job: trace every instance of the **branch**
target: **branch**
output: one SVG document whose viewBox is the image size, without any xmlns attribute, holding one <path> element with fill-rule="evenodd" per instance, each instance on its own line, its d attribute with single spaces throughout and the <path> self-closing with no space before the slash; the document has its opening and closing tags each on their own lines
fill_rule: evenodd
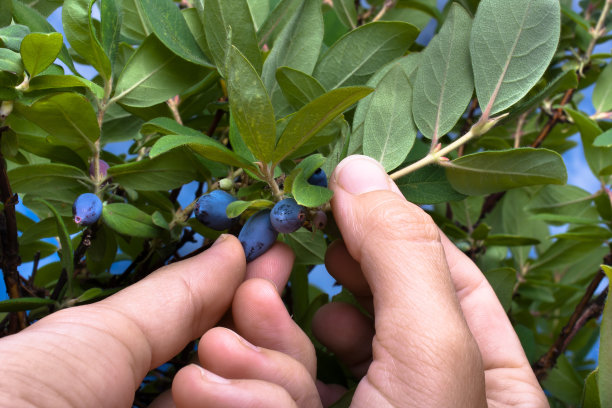
<svg viewBox="0 0 612 408">
<path fill-rule="evenodd" d="M 588 320 L 598 317 L 603 310 L 603 305 L 607 296 L 608 288 L 605 289 L 595 300 L 591 301 L 593 294 L 605 276 L 603 271 L 600 268 L 587 288 L 583 296 L 570 317 L 568 323 L 564 326 L 556 340 L 546 353 L 537 360 L 532 366 L 534 372 L 539 381 L 542 381 L 547 377 L 548 371 L 554 367 L 559 356 L 564 353 L 575 334 L 585 325 Z M 604 259 L 604 264 L 608 265 L 612 264 L 612 251 Z"/>
<path fill-rule="evenodd" d="M 10 298 L 15 299 L 20 297 L 20 291 L 19 287 L 20 279 L 19 273 L 17 268 L 22 263 L 19 254 L 18 231 L 16 219 L 15 206 L 18 202 L 18 198 L 17 194 L 13 195 L 7 173 L 6 162 L 0 151 L 0 199 L 4 205 L 2 216 L 3 225 L 0 232 L 2 252 L 0 256 L 0 265 L 2 269 L 4 281 Z M 9 333 L 14 333 L 26 328 L 25 312 L 18 312 L 16 313 L 11 313 L 9 320 Z M 9 129 L 8 126 L 0 126 L 0 140 L 3 133 Z"/>
</svg>

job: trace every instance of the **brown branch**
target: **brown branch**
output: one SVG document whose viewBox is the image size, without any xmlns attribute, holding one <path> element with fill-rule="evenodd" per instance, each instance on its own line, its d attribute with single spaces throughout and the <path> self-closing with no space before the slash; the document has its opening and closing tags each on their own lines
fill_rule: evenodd
<svg viewBox="0 0 612 408">
<path fill-rule="evenodd" d="M 604 272 L 600 268 L 587 288 L 583 296 L 570 317 L 567 324 L 563 327 L 556 340 L 546 353 L 537 360 L 532 366 L 534 372 L 539 381 L 545 380 L 549 370 L 554 367 L 559 356 L 564 353 L 575 334 L 585 325 L 587 321 L 600 315 L 603 310 L 603 305 L 607 296 L 608 287 L 594 300 L 590 301 L 595 291 L 605 276 Z M 612 265 L 612 252 L 604 257 L 604 264 L 608 265 Z"/>
<path fill-rule="evenodd" d="M 19 255 L 18 230 L 16 219 L 15 206 L 18 202 L 18 198 L 17 194 L 13 194 L 7 174 L 6 162 L 0 151 L 0 199 L 4 205 L 2 216 L 3 225 L 0 232 L 2 249 L 0 257 L 0 265 L 3 272 L 3 276 L 9 297 L 13 299 L 20 297 L 20 276 L 17 268 L 21 263 L 21 259 Z M 27 326 L 24 312 L 19 312 L 15 313 L 11 313 L 9 320 L 9 334 L 15 333 L 25 328 Z M 7 125 L 0 127 L 0 140 L 3 133 L 9 129 Z"/>
<path fill-rule="evenodd" d="M 571 88 L 566 91 L 561 101 L 560 107 L 556 109 L 552 117 L 548 121 L 535 140 L 530 146 L 535 148 L 540 147 L 543 142 L 553 129 L 555 125 L 559 122 L 564 115 L 563 106 L 570 102 L 576 90 L 575 88 Z"/>
</svg>

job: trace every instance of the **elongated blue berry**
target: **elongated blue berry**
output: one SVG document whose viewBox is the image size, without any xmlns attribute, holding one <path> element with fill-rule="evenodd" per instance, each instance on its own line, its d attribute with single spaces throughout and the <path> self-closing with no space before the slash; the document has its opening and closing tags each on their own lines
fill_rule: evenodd
<svg viewBox="0 0 612 408">
<path fill-rule="evenodd" d="M 238 237 L 244 249 L 247 262 L 254 260 L 266 251 L 275 243 L 278 233 L 272 226 L 270 219 L 271 210 L 267 209 L 258 212 L 249 218 L 241 230 Z"/>
<path fill-rule="evenodd" d="M 101 200 L 94 194 L 90 193 L 86 193 L 81 195 L 74 201 L 72 209 L 75 223 L 88 226 L 94 224 L 101 216 L 103 206 Z"/>
<path fill-rule="evenodd" d="M 213 191 L 200 197 L 196 202 L 195 211 L 195 216 L 201 223 L 210 228 L 220 231 L 230 228 L 234 220 L 227 217 L 226 209 L 229 204 L 237 199 L 230 194 L 221 190 L 213 190 Z"/>
<path fill-rule="evenodd" d="M 314 185 L 323 187 L 327 187 L 328 185 L 327 177 L 324 170 L 320 168 L 318 168 L 309 178 L 307 181 L 311 184 Z"/>
<path fill-rule="evenodd" d="M 271 212 L 270 216 L 271 224 L 275 230 L 281 233 L 290 233 L 295 231 L 301 227 L 306 217 L 305 209 L 301 206 L 292 198 L 287 198 L 276 203 Z"/>
</svg>

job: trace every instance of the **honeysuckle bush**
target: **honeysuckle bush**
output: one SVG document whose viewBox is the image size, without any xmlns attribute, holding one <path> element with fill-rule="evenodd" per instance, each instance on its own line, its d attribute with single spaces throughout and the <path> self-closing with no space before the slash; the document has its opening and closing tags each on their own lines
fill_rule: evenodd
<svg viewBox="0 0 612 408">
<path fill-rule="evenodd" d="M 552 406 L 612 407 L 612 311 L 605 310 L 605 275 L 611 273 L 612 171 L 612 54 L 593 51 L 607 40 L 611 0 L 583 0 L 573 9 L 571 0 L 452 0 L 439 10 L 435 0 L 370 0 L 369 4 L 348 0 L 149 0 L 0 0 L 0 80 L 2 241 L 1 267 L 10 299 L 0 303 L 1 333 L 8 335 L 57 310 L 102 299 L 168 263 L 181 259 L 180 250 L 195 237 L 204 236 L 202 251 L 222 232 L 208 229 L 191 216 L 194 204 L 183 207 L 176 200 L 183 186 L 196 180 L 200 187 L 194 196 L 222 187 L 238 198 L 226 211 L 244 223 L 251 214 L 289 196 L 311 211 L 328 211 L 332 190 L 306 182 L 318 167 L 329 174 L 346 155 L 365 154 L 380 161 L 408 200 L 423 206 L 439 226 L 483 271 L 509 316 Z M 297 260 L 283 299 L 295 319 L 310 336 L 310 318 L 330 297 L 308 283 L 308 272 L 322 263 L 327 245 L 340 236 L 331 219 L 322 231 L 307 222 L 301 230 L 278 237 L 294 249 Z M 569 184 L 562 154 L 577 147 L 574 135 L 579 134 L 586 164 L 602 186 L 595 194 Z M 189 361 L 194 344 L 146 380 L 136 396 L 137 405 L 146 403 L 168 387 L 174 372 Z M 94 192 L 105 204 L 97 224 L 83 228 L 72 221 L 71 206 L 77 195 Z M 357 380 L 314 338 L 319 360 L 319 378 L 351 387 Z M 437 33 L 425 46 L 414 41 L 432 18 L 437 22 Z M 46 17 L 62 5 L 63 34 L 54 31 Z M 592 89 L 593 115 L 586 114 L 579 106 L 585 89 Z M 74 63 L 89 65 L 97 74 L 91 81 L 80 75 Z M 115 155 L 106 147 L 116 142 L 129 142 L 125 154 Z M 31 278 L 19 277 L 18 265 L 33 261 Z M 344 289 L 334 300 L 355 303 L 351 293 Z M 19 201 L 35 214 L 38 221 L 15 209 Z M 599 361 L 590 360 L 589 352 L 599 340 Z M 39 262 L 58 252 L 60 261 Z M 128 266 L 116 273 L 120 261 L 129 261 Z M 348 406 L 349 396 L 335 405 Z"/>
</svg>

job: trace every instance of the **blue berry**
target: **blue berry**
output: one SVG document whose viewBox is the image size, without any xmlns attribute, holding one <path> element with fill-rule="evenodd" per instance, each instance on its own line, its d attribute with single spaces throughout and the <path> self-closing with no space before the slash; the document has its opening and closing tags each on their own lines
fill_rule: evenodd
<svg viewBox="0 0 612 408">
<path fill-rule="evenodd" d="M 247 262 L 254 260 L 270 248 L 275 243 L 278 233 L 272 226 L 270 219 L 270 215 L 271 211 L 268 209 L 259 211 L 249 218 L 241 230 L 238 237 L 244 249 Z"/>
<path fill-rule="evenodd" d="M 230 194 L 221 190 L 213 190 L 213 191 L 200 197 L 196 202 L 195 211 L 196 218 L 204 225 L 212 229 L 220 231 L 230 228 L 234 220 L 227 217 L 226 209 L 229 204 L 237 199 Z"/>
<path fill-rule="evenodd" d="M 292 198 L 287 198 L 276 203 L 271 212 L 270 217 L 271 224 L 275 230 L 281 233 L 290 233 L 295 231 L 301 227 L 306 217 L 305 209 L 301 206 Z"/>
<path fill-rule="evenodd" d="M 328 186 L 327 177 L 323 169 L 319 168 L 308 178 L 310 179 L 307 180 L 310 184 L 323 187 L 327 187 Z"/>
<path fill-rule="evenodd" d="M 86 193 L 81 195 L 74 201 L 72 209 L 75 223 L 88 226 L 97 222 L 101 215 L 103 206 L 101 200 L 94 194 L 90 193 Z"/>
</svg>

